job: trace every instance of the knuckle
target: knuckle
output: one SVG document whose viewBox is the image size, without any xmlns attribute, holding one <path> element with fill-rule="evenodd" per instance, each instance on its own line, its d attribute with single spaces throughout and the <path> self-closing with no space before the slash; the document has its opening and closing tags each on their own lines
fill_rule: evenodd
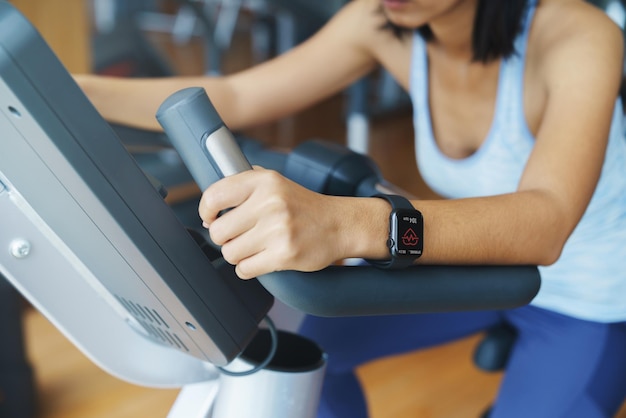
<svg viewBox="0 0 626 418">
<path fill-rule="evenodd" d="M 213 223 L 210 227 L 208 231 L 210 237 L 213 242 L 218 245 L 223 245 L 226 241 L 224 235 L 219 227 L 219 223 Z"/>
<path fill-rule="evenodd" d="M 236 265 L 236 267 L 235 271 L 238 277 L 244 280 L 252 279 L 253 278 L 257 276 L 254 273 L 249 267 L 247 263 L 241 263 Z"/>
<path fill-rule="evenodd" d="M 277 258 L 282 266 L 286 266 L 293 265 L 297 258 L 297 252 L 296 248 L 293 244 L 293 240 L 288 238 L 283 240 L 281 244 L 276 248 L 276 252 Z"/>
<path fill-rule="evenodd" d="M 269 169 L 263 171 L 262 174 L 265 178 L 268 183 L 280 183 L 280 181 L 282 177 L 278 172 L 274 170 Z"/>
<path fill-rule="evenodd" d="M 232 245 L 226 244 L 224 245 L 223 245 L 221 249 L 222 257 L 223 257 L 225 261 L 232 265 L 237 265 L 239 260 L 237 259 L 235 250 L 234 250 Z"/>
</svg>

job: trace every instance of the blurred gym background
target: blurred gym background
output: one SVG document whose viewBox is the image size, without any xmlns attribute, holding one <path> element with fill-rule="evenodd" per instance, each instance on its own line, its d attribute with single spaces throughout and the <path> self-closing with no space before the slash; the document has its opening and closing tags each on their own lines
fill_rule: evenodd
<svg viewBox="0 0 626 418">
<path fill-rule="evenodd" d="M 334 14 L 347 0 L 12 0 L 13 4 L 33 22 L 71 73 L 89 72 L 124 77 L 164 77 L 174 75 L 229 74 L 263 61 L 287 50 L 308 37 Z M 108 418 L 165 417 L 178 391 L 138 387 L 121 381 L 100 370 L 67 341 L 46 319 L 29 307 L 4 281 L 0 279 L 0 332 L 3 336 L 0 352 L 0 418 Z M 414 162 L 411 108 L 406 96 L 384 72 L 377 71 L 341 93 L 298 115 L 238 133 L 270 146 L 290 148 L 305 140 L 319 138 L 345 144 L 356 151 L 367 153 L 375 160 L 388 180 L 420 197 L 436 197 L 421 181 Z M 359 373 L 367 392 L 373 418 L 477 418 L 493 400 L 502 372 L 489 373 L 479 370 L 472 362 L 473 351 L 481 336 L 474 337 L 429 350 L 376 361 L 361 368 Z M 169 191 L 168 201 L 187 225 L 198 228 L 196 209 L 199 191 L 164 136 L 115 126 L 120 136 L 145 171 L 157 177 Z M 621 0 L 596 0 L 594 4 L 604 9 L 622 29 L 626 20 L 626 10 Z M 626 418 L 626 406 L 617 417 Z"/>
</svg>

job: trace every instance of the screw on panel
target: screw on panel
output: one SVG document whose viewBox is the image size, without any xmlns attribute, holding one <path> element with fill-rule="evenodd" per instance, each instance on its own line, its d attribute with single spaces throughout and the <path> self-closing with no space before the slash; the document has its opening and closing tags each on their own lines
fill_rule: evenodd
<svg viewBox="0 0 626 418">
<path fill-rule="evenodd" d="M 23 239 L 17 239 L 12 241 L 9 248 L 11 255 L 16 258 L 19 259 L 27 257 L 30 253 L 31 249 L 31 244 L 27 241 Z"/>
</svg>

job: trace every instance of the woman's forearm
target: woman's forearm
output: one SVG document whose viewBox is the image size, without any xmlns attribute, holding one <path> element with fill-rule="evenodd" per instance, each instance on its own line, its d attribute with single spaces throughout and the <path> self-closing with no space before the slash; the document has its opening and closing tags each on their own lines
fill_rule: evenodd
<svg viewBox="0 0 626 418">
<path fill-rule="evenodd" d="M 233 110 L 234 95 L 224 78 L 216 77 L 190 77 L 148 78 L 142 79 L 94 76 L 88 75 L 76 75 L 75 79 L 93 104 L 105 119 L 111 122 L 148 130 L 162 130 L 155 117 L 157 109 L 168 96 L 181 89 L 188 87 L 202 87 L 206 89 L 210 96 L 213 103 L 224 120 L 233 129 L 241 128 L 242 122 L 236 118 Z"/>
<path fill-rule="evenodd" d="M 269 170 L 257 169 L 225 178 L 211 185 L 204 193 L 198 210 L 215 243 L 222 246 L 222 253 L 227 261 L 237 266 L 237 274 L 244 279 L 269 272 L 290 269 L 304 271 L 315 271 L 343 258 L 388 259 L 390 255 L 386 243 L 388 235 L 391 206 L 384 199 L 345 197 L 321 195 L 306 189 Z M 567 208 L 547 191 L 537 189 L 496 196 L 450 200 L 412 200 L 413 206 L 422 212 L 424 220 L 424 238 L 423 255 L 418 262 L 428 264 L 551 264 L 558 258 L 564 244 L 577 221 L 577 212 Z M 221 217 L 217 216 L 224 208 L 236 208 Z"/>
<path fill-rule="evenodd" d="M 557 260 L 564 244 L 579 219 L 572 219 L 572 212 L 560 208 L 559 204 L 546 193 L 538 191 L 523 191 L 509 194 L 487 197 L 453 200 L 413 201 L 414 206 L 424 214 L 424 252 L 420 262 L 424 263 L 469 264 L 520 264 L 549 265 Z"/>
</svg>

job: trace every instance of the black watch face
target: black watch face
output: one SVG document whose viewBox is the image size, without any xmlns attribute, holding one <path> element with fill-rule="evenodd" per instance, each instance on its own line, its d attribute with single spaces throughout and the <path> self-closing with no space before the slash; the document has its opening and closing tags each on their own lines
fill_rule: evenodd
<svg viewBox="0 0 626 418">
<path fill-rule="evenodd" d="M 420 212 L 413 210 L 409 210 L 399 209 L 394 212 L 392 219 L 392 239 L 395 244 L 391 251 L 398 256 L 405 256 L 413 258 L 421 256 L 423 248 L 423 220 Z"/>
</svg>

